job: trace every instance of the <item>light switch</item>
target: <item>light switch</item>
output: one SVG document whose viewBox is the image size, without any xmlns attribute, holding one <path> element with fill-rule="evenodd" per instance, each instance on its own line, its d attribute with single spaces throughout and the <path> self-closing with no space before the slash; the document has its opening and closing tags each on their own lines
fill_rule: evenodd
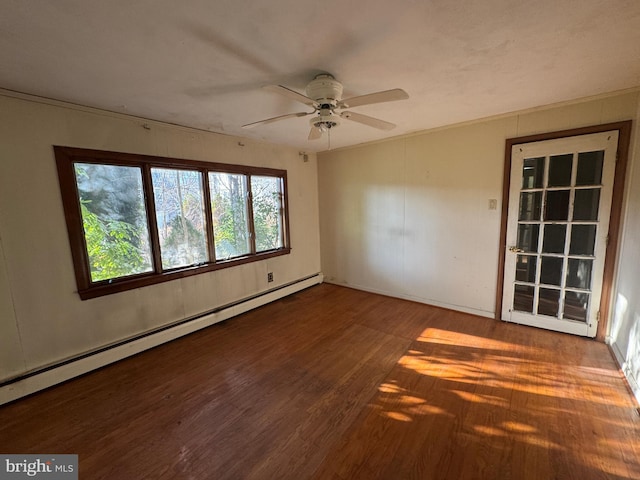
<svg viewBox="0 0 640 480">
<path fill-rule="evenodd" d="M 497 199 L 489 199 L 489 209 L 492 210 L 497 210 Z"/>
</svg>

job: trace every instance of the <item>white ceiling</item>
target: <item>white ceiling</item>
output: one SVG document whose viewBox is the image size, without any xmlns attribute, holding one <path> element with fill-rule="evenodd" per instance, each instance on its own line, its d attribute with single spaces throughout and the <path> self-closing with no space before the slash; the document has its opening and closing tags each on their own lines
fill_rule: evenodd
<svg viewBox="0 0 640 480">
<path fill-rule="evenodd" d="M 303 93 L 306 85 L 317 73 L 330 72 L 345 85 L 344 98 L 399 87 L 409 92 L 409 100 L 358 107 L 352 110 L 398 124 L 388 133 L 346 120 L 331 133 L 331 149 L 474 119 L 640 86 L 640 0 L 317 0 L 0 0 L 0 88 L 2 88 L 182 125 L 291 145 L 310 152 L 328 149 L 327 139 L 308 141 L 308 118 L 295 118 L 250 129 L 240 128 L 243 124 L 291 112 L 305 111 L 304 105 L 259 88 L 264 85 L 281 84 Z"/>
</svg>

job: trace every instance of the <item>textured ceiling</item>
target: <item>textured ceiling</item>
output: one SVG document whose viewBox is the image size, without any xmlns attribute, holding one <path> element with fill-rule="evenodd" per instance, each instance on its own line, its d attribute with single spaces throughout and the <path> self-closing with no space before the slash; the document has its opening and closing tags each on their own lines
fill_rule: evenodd
<svg viewBox="0 0 640 480">
<path fill-rule="evenodd" d="M 292 112 L 305 111 L 305 106 L 259 87 L 278 83 L 301 92 L 316 73 L 330 72 L 345 85 L 344 98 L 399 87 L 409 92 L 409 100 L 357 107 L 352 110 L 392 122 L 398 127 L 387 132 L 344 120 L 331 134 L 331 149 L 478 118 L 640 86 L 640 0 L 478 0 L 474 1 L 428 0 L 307 1 L 295 0 L 134 0 L 0 0 L 0 88 L 2 88 L 212 131 L 262 139 L 311 151 L 327 150 L 328 138 L 308 142 L 309 118 L 295 118 L 250 129 L 240 128 L 243 124 Z"/>
</svg>

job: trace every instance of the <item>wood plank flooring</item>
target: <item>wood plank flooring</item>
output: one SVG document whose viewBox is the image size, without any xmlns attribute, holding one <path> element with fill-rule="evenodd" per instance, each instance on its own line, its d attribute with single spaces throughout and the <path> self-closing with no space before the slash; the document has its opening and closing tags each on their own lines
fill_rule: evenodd
<svg viewBox="0 0 640 480">
<path fill-rule="evenodd" d="M 0 408 L 0 453 L 78 453 L 81 479 L 296 479 L 324 480 L 381 479 L 640 479 L 640 419 L 636 405 L 605 345 L 590 340 L 514 325 L 331 285 L 324 284 Z"/>
</svg>

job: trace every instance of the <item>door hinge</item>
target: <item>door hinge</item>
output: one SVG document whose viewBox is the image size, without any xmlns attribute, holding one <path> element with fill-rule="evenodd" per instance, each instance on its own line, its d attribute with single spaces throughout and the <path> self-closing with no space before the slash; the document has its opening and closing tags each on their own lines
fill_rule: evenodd
<svg viewBox="0 0 640 480">
<path fill-rule="evenodd" d="M 596 323 L 599 323 L 600 319 L 600 310 L 598 310 L 596 316 Z"/>
</svg>

